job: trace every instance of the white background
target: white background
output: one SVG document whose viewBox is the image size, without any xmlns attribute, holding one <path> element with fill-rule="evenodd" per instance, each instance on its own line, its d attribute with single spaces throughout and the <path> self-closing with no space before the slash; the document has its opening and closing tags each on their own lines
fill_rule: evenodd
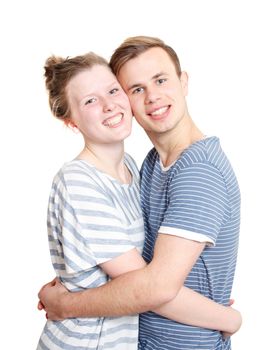
<svg viewBox="0 0 277 350">
<path fill-rule="evenodd" d="M 50 262 L 46 230 L 46 210 L 49 191 L 53 175 L 64 162 L 73 158 L 79 151 L 82 144 L 79 136 L 74 134 L 53 118 L 49 110 L 43 77 L 43 65 L 47 57 L 52 54 L 69 56 L 85 53 L 92 50 L 108 58 L 116 47 L 128 36 L 139 35 L 158 36 L 176 49 L 183 67 L 189 74 L 189 88 L 188 105 L 192 117 L 205 134 L 219 136 L 237 174 L 242 194 L 242 220 L 239 256 L 233 294 L 235 305 L 243 314 L 244 322 L 240 332 L 233 337 L 233 349 L 262 350 L 275 348 L 275 327 L 271 316 L 276 316 L 276 294 L 273 287 L 276 274 L 276 152 L 275 131 L 277 112 L 276 104 L 277 62 L 276 46 L 277 18 L 274 1 L 175 0 L 105 1 L 63 1 L 11 1 L 1 2 L 0 11 L 1 54 L 0 58 L 1 118 L 0 127 L 1 173 L 1 322 L 1 348 L 31 350 L 35 348 L 45 321 L 43 313 L 36 310 L 37 293 L 41 285 L 53 277 L 53 270 Z M 135 125 L 133 133 L 126 143 L 127 150 L 140 164 L 150 147 L 150 143 L 142 131 Z"/>
</svg>

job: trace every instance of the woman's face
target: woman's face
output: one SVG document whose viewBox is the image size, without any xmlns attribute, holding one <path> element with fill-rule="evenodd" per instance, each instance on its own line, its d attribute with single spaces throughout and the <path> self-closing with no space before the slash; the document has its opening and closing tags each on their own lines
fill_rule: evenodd
<svg viewBox="0 0 277 350">
<path fill-rule="evenodd" d="M 105 144 L 118 142 L 123 140 L 131 133 L 132 114 L 128 98 L 115 77 L 108 67 L 101 65 L 97 65 L 79 73 L 71 79 L 67 86 L 67 94 L 69 102 L 71 114 L 71 120 L 72 124 L 76 125 L 82 134 L 87 142 L 101 144 Z"/>
</svg>

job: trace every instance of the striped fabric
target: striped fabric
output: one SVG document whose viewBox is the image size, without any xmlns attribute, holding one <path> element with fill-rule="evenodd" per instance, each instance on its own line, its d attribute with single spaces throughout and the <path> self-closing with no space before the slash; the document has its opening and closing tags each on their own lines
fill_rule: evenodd
<svg viewBox="0 0 277 350">
<path fill-rule="evenodd" d="M 142 207 L 145 220 L 145 228 L 146 236 L 143 255 L 147 262 L 151 261 L 157 232 L 173 235 L 201 242 L 207 242 L 206 247 L 193 268 L 186 281 L 185 285 L 222 304 L 227 305 L 229 301 L 233 280 L 237 255 L 240 220 L 240 193 L 237 181 L 231 166 L 220 146 L 218 138 L 210 137 L 195 143 L 183 153 L 179 159 L 168 169 L 164 169 L 161 164 L 157 153 L 154 149 L 150 151 L 142 167 L 141 190 Z M 180 324 L 150 312 L 140 315 L 139 349 L 186 350 L 195 349 L 199 350 L 230 349 L 230 341 L 223 341 L 219 332 Z"/>
<path fill-rule="evenodd" d="M 72 292 L 99 286 L 107 282 L 109 278 L 99 267 L 100 264 L 116 257 L 136 247 L 141 253 L 144 239 L 143 220 L 139 200 L 139 172 L 133 160 L 126 153 L 125 162 L 134 179 L 130 185 L 120 183 L 108 175 L 101 172 L 83 160 L 74 160 L 64 165 L 54 178 L 50 195 L 48 211 L 48 236 L 52 263 L 57 275 L 68 289 Z M 74 318 L 59 322 L 47 321 L 39 342 L 37 349 L 46 349 L 53 350 L 58 349 L 69 350 L 94 349 L 133 350 L 137 349 L 138 335 L 138 315 L 114 318 Z"/>
</svg>

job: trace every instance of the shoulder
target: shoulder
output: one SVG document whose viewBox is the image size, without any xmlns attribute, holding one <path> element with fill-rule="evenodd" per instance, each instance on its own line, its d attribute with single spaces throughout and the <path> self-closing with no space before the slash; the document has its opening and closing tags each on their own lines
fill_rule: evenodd
<svg viewBox="0 0 277 350">
<path fill-rule="evenodd" d="M 180 158 L 180 163 L 184 165 L 184 166 L 188 166 L 200 162 L 208 162 L 212 163 L 215 161 L 216 157 L 223 153 L 222 148 L 221 150 L 220 142 L 218 137 L 212 136 L 214 137 L 209 137 L 202 140 L 196 142 L 183 152 Z"/>
<path fill-rule="evenodd" d="M 189 188 L 200 187 L 219 187 L 222 191 L 226 191 L 226 173 L 225 169 L 230 165 L 220 145 L 219 138 L 215 137 L 209 137 L 194 144 L 185 151 L 183 153 L 178 161 L 174 164 L 171 175 L 171 185 L 178 183 Z"/>
<path fill-rule="evenodd" d="M 226 156 L 221 147 L 220 142 L 218 137 L 213 136 L 199 141 L 190 146 L 187 150 L 184 151 L 179 159 L 174 166 L 174 173 L 183 173 L 181 172 L 189 173 L 193 171 L 193 173 L 197 172 L 199 173 L 203 172 L 214 173 L 218 174 L 224 177 L 224 171 L 226 167 L 230 166 L 229 162 Z"/>
<path fill-rule="evenodd" d="M 92 191 L 98 192 L 102 187 L 101 174 L 92 166 L 84 161 L 80 160 L 72 160 L 72 161 L 65 163 L 57 173 L 54 178 L 52 188 L 57 189 L 71 193 L 88 193 Z"/>
<path fill-rule="evenodd" d="M 127 153 L 124 154 L 124 159 L 125 163 L 131 171 L 133 173 L 137 173 L 138 171 L 138 167 L 135 161 L 131 155 Z"/>
<path fill-rule="evenodd" d="M 80 160 L 72 160 L 72 161 L 65 163 L 60 169 L 57 173 L 54 178 L 57 181 L 69 182 L 71 181 L 84 180 L 89 177 L 92 171 L 93 167 L 92 167 L 88 164 Z"/>
<path fill-rule="evenodd" d="M 159 157 L 158 153 L 155 148 L 152 148 L 148 153 L 145 158 L 142 164 L 142 170 L 145 166 L 146 167 L 153 165 L 152 166 L 156 163 L 157 159 L 159 159 Z"/>
</svg>

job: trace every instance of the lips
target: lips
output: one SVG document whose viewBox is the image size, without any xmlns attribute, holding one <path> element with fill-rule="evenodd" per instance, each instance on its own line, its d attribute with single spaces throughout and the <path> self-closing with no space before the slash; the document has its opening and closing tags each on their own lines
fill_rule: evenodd
<svg viewBox="0 0 277 350">
<path fill-rule="evenodd" d="M 117 125 L 121 122 L 123 118 L 123 114 L 121 113 L 118 114 L 112 117 L 110 117 L 104 120 L 103 123 L 104 126 L 113 127 Z"/>
<path fill-rule="evenodd" d="M 170 106 L 171 105 L 166 105 L 168 106 L 164 106 L 162 107 L 156 108 L 149 113 L 146 113 L 154 119 L 160 119 L 166 116 L 168 113 Z"/>
</svg>

